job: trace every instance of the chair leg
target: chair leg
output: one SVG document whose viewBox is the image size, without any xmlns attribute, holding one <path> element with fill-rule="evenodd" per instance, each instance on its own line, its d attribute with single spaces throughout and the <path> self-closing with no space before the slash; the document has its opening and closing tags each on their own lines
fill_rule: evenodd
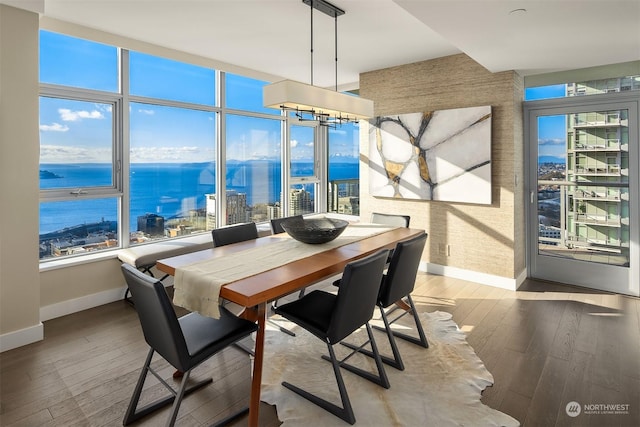
<svg viewBox="0 0 640 427">
<path fill-rule="evenodd" d="M 208 427 L 218 427 L 227 426 L 231 424 L 233 422 L 249 413 L 249 407 L 247 406 L 236 412 L 219 421 L 216 422 L 212 425 Z"/>
<path fill-rule="evenodd" d="M 150 349 L 146 358 L 145 363 L 142 369 L 137 383 L 135 388 L 124 418 L 123 423 L 124 427 L 137 419 L 142 416 L 136 416 L 136 410 L 137 406 L 148 371 L 150 363 L 154 353 L 154 349 Z"/>
<path fill-rule="evenodd" d="M 380 355 L 381 360 L 386 364 L 402 371 L 405 369 L 404 365 L 393 334 L 386 314 L 383 307 L 379 306 L 381 314 L 385 327 L 384 329 L 386 333 L 391 349 L 393 356 L 393 358 L 384 355 Z M 345 342 L 341 342 L 342 345 L 357 351 L 369 357 L 375 357 L 373 352 L 350 343 Z M 383 329 L 377 327 L 373 327 L 377 329 Z"/>
<path fill-rule="evenodd" d="M 369 339 L 364 344 L 359 347 L 345 344 L 346 346 L 355 349 L 340 362 L 340 366 L 345 369 L 370 381 L 380 386 L 388 389 L 390 385 L 388 378 L 384 369 L 383 362 L 377 347 L 370 324 L 365 323 Z M 374 359 L 378 373 L 377 375 L 347 363 L 345 361 L 358 352 L 370 355 Z M 372 351 L 364 350 L 363 348 L 366 344 L 370 344 Z M 325 360 L 331 360 L 326 356 L 324 355 L 321 357 Z"/>
<path fill-rule="evenodd" d="M 253 349 L 250 348 L 239 342 L 235 342 L 234 344 L 233 342 L 233 346 L 237 347 L 237 348 L 251 356 L 254 356 L 255 358 L 255 353 Z"/>
<path fill-rule="evenodd" d="M 185 394 L 186 389 L 186 385 L 190 375 L 191 370 L 189 370 L 184 373 L 178 392 L 176 394 L 173 404 L 171 412 L 166 424 L 167 427 L 172 427 L 175 423 L 182 400 Z"/>
<path fill-rule="evenodd" d="M 398 331 L 392 330 L 391 331 L 394 336 L 405 340 L 425 348 L 429 347 L 427 339 L 420 321 L 419 316 L 416 310 L 412 299 L 410 295 L 407 295 L 407 299 L 409 303 L 410 309 L 409 311 L 413 316 L 416 325 L 416 329 L 418 334 L 418 338 L 402 333 Z M 409 312 L 406 311 L 399 316 L 390 322 L 388 324 L 392 324 Z M 378 330 L 384 331 L 384 328 L 376 326 L 373 327 Z"/>
<path fill-rule="evenodd" d="M 300 388 L 287 382 L 283 382 L 282 385 L 329 412 L 346 422 L 352 425 L 355 424 L 355 416 L 351 405 L 340 369 L 340 363 L 336 358 L 332 345 L 327 342 L 328 349 L 330 356 L 329 360 L 331 361 L 338 387 L 341 399 L 342 407 L 336 405 L 323 399 Z"/>
<path fill-rule="evenodd" d="M 178 393 L 161 378 L 149 367 L 154 353 L 154 349 L 150 349 L 133 394 L 123 420 L 123 425 L 126 426 L 157 410 L 172 403 L 174 404 L 174 408 L 179 408 L 182 397 L 212 382 L 211 378 L 196 383 L 187 388 L 186 385 L 190 372 L 189 370 L 183 374 L 181 385 Z M 150 371 L 171 393 L 171 395 L 157 400 L 139 409 L 137 407 L 147 376 Z M 177 415 L 177 409 L 174 414 Z"/>
<path fill-rule="evenodd" d="M 130 294 L 130 290 L 127 286 L 127 288 L 124 295 L 123 300 L 132 306 L 134 306 L 134 303 Z"/>
<path fill-rule="evenodd" d="M 293 337 L 297 336 L 294 332 L 278 324 L 272 320 L 270 320 L 267 316 L 267 323 L 269 323 L 276 327 L 278 327 L 280 331 L 289 335 Z M 274 312 L 276 307 L 277 307 L 277 300 L 272 302 L 271 307 L 272 313 Z"/>
</svg>

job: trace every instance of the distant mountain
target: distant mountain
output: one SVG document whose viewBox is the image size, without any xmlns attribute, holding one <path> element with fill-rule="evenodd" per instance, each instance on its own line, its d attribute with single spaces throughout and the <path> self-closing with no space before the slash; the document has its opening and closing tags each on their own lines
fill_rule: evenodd
<svg viewBox="0 0 640 427">
<path fill-rule="evenodd" d="M 557 163 L 564 164 L 566 163 L 566 159 L 561 157 L 551 156 L 539 156 L 538 161 L 538 163 Z"/>
<path fill-rule="evenodd" d="M 359 163 L 359 158 L 351 156 L 336 154 L 330 154 L 330 161 L 333 163 Z"/>
<path fill-rule="evenodd" d="M 39 170 L 39 178 L 42 179 L 56 179 L 63 178 L 63 177 L 57 174 L 47 170 Z"/>
</svg>

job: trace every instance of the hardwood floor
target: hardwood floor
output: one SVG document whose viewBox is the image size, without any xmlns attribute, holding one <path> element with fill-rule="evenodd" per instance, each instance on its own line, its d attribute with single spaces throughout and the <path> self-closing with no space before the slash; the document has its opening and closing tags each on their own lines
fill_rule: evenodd
<svg viewBox="0 0 640 427">
<path fill-rule="evenodd" d="M 461 329 L 467 333 L 468 341 L 494 377 L 495 384 L 485 390 L 482 399 L 485 404 L 513 416 L 526 426 L 640 426 L 640 299 L 543 282 L 527 281 L 519 291 L 514 292 L 445 277 L 420 274 L 413 294 L 418 310 L 450 312 Z M 134 308 L 120 301 L 93 309 L 45 322 L 45 340 L 0 354 L 0 426 L 122 426 L 122 418 L 147 351 Z M 247 355 L 233 347 L 193 371 L 193 378 L 213 377 L 215 383 L 183 399 L 177 426 L 202 426 L 211 424 L 248 402 L 251 366 Z M 260 424 L 264 426 L 279 426 L 274 409 L 263 403 Z M 168 411 L 164 410 L 135 423 L 140 426 L 164 425 Z M 174 370 L 159 357 L 153 364 L 167 379 Z M 580 404 L 583 412 L 574 418 L 567 415 L 565 406 L 574 401 Z M 616 404 L 626 414 L 602 414 L 607 404 Z M 164 389 L 154 380 L 152 394 L 164 393 Z M 246 418 L 238 421 L 235 425 L 246 425 Z M 586 415 L 584 405 L 594 413 Z"/>
</svg>

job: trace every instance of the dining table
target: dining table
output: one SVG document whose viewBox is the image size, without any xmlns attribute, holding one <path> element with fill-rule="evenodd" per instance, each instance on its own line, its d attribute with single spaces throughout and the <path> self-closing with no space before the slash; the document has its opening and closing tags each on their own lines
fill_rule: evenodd
<svg viewBox="0 0 640 427">
<path fill-rule="evenodd" d="M 340 243 L 312 245 L 312 255 L 305 256 L 303 251 L 290 251 L 289 259 L 279 258 L 274 265 L 265 264 L 264 270 L 246 268 L 246 274 L 236 275 L 233 280 L 220 286 L 218 298 L 232 302 L 242 307 L 241 317 L 257 322 L 258 328 L 255 338 L 254 358 L 249 405 L 248 425 L 253 427 L 258 425 L 266 327 L 267 304 L 340 273 L 348 263 L 371 254 L 382 249 L 393 249 L 398 242 L 414 237 L 425 231 L 421 229 L 365 224 L 353 224 L 346 228 L 369 227 L 374 231 Z M 269 235 L 246 241 L 158 260 L 156 266 L 158 270 L 173 276 L 181 269 L 200 264 L 233 259 L 243 259 L 249 267 L 258 258 L 268 261 L 278 251 L 274 249 L 283 244 L 283 239 L 292 239 L 287 233 L 273 235 Z"/>
</svg>

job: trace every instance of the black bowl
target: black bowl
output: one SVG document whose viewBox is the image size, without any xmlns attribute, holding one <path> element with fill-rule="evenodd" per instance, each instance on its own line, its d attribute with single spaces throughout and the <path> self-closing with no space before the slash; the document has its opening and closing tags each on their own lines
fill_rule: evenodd
<svg viewBox="0 0 640 427">
<path fill-rule="evenodd" d="M 293 238 L 301 242 L 311 244 L 319 244 L 328 242 L 334 240 L 344 231 L 348 224 L 348 222 L 344 220 L 329 218 L 292 218 L 285 221 L 281 224 L 284 230 Z"/>
</svg>

